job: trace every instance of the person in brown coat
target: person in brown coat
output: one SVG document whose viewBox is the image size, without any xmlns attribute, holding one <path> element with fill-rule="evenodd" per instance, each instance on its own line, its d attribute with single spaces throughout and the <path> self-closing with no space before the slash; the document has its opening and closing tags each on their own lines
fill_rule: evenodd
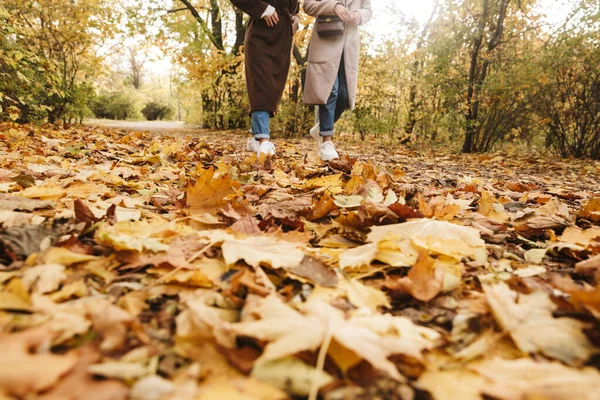
<svg viewBox="0 0 600 400">
<path fill-rule="evenodd" d="M 342 34 L 335 36 L 319 36 L 316 28 L 314 29 L 309 47 L 307 74 L 305 83 L 303 100 L 305 104 L 314 105 L 319 105 L 319 123 L 310 130 L 311 136 L 319 141 L 320 156 L 325 162 L 339 157 L 332 141 L 334 130 L 334 125 L 346 109 L 354 109 L 356 100 L 360 47 L 359 27 L 367 23 L 372 17 L 371 0 L 304 0 L 304 11 L 309 15 L 317 17 L 322 16 L 337 16 L 344 24 L 344 29 Z"/>
<path fill-rule="evenodd" d="M 299 0 L 230 0 L 232 4 L 250 16 L 250 20 L 246 32 L 244 49 L 245 57 L 245 70 L 247 86 L 251 109 L 252 129 L 253 137 L 248 140 L 247 150 L 254 151 L 258 154 L 275 154 L 275 148 L 270 139 L 270 119 L 276 112 L 284 90 L 290 66 L 293 37 L 299 26 L 299 19 L 297 15 L 299 10 Z"/>
</svg>

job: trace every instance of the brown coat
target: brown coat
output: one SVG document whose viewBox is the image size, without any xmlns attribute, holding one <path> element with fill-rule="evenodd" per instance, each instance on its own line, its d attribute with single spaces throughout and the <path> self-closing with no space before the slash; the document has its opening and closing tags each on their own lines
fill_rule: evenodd
<svg viewBox="0 0 600 400">
<path fill-rule="evenodd" d="M 247 88 L 251 107 L 251 111 L 269 111 L 272 115 L 276 112 L 285 87 L 290 65 L 293 40 L 292 27 L 292 16 L 298 13 L 298 0 L 230 0 L 232 4 L 251 16 L 246 32 L 244 49 L 245 57 L 245 68 Z M 273 27 L 269 27 L 261 17 L 269 5 L 275 7 L 279 16 L 279 23 Z"/>
<path fill-rule="evenodd" d="M 338 72 L 342 54 L 344 54 L 344 61 L 348 90 L 350 108 L 354 110 L 357 89 L 360 46 L 359 30 L 357 26 L 346 24 L 344 35 L 332 37 L 319 37 L 315 28 L 310 42 L 306 80 L 303 99 L 304 103 L 312 105 L 325 104 L 330 94 Z M 304 7 L 305 12 L 311 16 L 334 15 L 333 11 L 336 4 L 340 3 L 346 6 L 350 12 L 358 11 L 362 18 L 360 25 L 366 24 L 372 17 L 371 0 L 305 0 Z"/>
</svg>

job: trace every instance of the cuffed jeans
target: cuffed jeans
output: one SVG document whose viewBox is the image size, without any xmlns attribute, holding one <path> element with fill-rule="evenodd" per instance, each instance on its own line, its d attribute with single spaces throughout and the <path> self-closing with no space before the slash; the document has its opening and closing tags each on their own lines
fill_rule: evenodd
<svg viewBox="0 0 600 400">
<path fill-rule="evenodd" d="M 267 111 L 251 111 L 251 128 L 255 139 L 270 139 L 270 113 Z"/>
<path fill-rule="evenodd" d="M 344 56 L 342 53 L 339 70 L 329 97 L 326 104 L 319 106 L 320 134 L 322 136 L 334 136 L 334 125 L 339 119 L 345 110 L 349 108 L 349 102 L 347 84 L 344 62 Z"/>
</svg>

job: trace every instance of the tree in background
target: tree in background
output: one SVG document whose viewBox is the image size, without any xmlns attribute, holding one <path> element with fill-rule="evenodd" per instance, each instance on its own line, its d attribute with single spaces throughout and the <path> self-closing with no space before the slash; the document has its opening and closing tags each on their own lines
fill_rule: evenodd
<svg viewBox="0 0 600 400">
<path fill-rule="evenodd" d="M 147 62 L 149 58 L 147 53 L 139 46 L 135 45 L 131 45 L 126 49 L 127 53 L 128 70 L 128 74 L 127 78 L 129 83 L 136 89 L 140 89 L 142 85 L 142 81 L 144 73 L 144 66 Z"/>
<path fill-rule="evenodd" d="M 1 28 L 5 34 L 0 42 L 3 52 L 1 68 L 2 78 L 0 82 L 1 103 L 3 107 L 13 107 L 19 110 L 19 121 L 24 122 L 46 118 L 50 122 L 70 119 L 78 116 L 74 106 L 83 103 L 80 98 L 90 91 L 86 89 L 100 67 L 101 59 L 98 52 L 105 42 L 112 37 L 117 28 L 115 8 L 111 1 L 95 0 L 76 0 L 65 2 L 49 0 L 4 0 L 0 9 Z"/>
<path fill-rule="evenodd" d="M 138 4 L 138 9 L 134 14 L 139 28 L 143 30 L 153 18 L 159 18 L 161 27 L 159 34 L 154 36 L 165 52 L 174 56 L 175 61 L 184 68 L 185 73 L 179 80 L 184 87 L 182 91 L 189 93 L 185 102 L 190 121 L 208 128 L 225 129 L 246 127 L 248 110 L 246 91 L 243 73 L 243 46 L 247 21 L 243 13 L 235 9 L 228 0 L 174 0 L 170 2 L 158 1 L 149 1 Z M 307 58 L 308 31 L 306 25 L 296 36 L 296 45 L 293 50 L 294 62 L 290 76 L 290 85 L 285 94 L 280 113 L 274 121 L 274 128 L 295 132 L 308 126 L 307 119 L 310 110 L 301 105 L 301 91 Z M 313 19 L 305 17 L 305 21 Z"/>
<path fill-rule="evenodd" d="M 600 7 L 592 2 L 583 1 L 573 14 L 571 20 L 561 28 L 555 36 L 551 37 L 538 58 L 540 69 L 536 81 L 536 92 L 532 94 L 540 126 L 545 133 L 547 145 L 555 149 L 560 156 L 588 157 L 600 159 L 600 43 L 599 39 L 600 25 Z"/>
</svg>

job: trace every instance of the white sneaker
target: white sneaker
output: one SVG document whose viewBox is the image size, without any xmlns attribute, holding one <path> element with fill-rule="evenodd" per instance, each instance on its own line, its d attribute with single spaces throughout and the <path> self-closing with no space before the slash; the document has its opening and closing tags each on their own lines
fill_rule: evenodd
<svg viewBox="0 0 600 400">
<path fill-rule="evenodd" d="M 270 155 L 275 155 L 275 147 L 273 143 L 269 141 L 262 141 L 264 142 L 260 142 L 259 147 L 257 151 L 257 155 L 260 159 L 261 154 Z"/>
<path fill-rule="evenodd" d="M 323 139 L 321 135 L 320 134 L 320 123 L 318 123 L 312 127 L 309 132 L 310 136 L 315 140 L 317 141 L 319 146 L 323 143 Z"/>
<path fill-rule="evenodd" d="M 259 151 L 260 143 L 260 142 L 253 137 L 250 137 L 247 142 L 246 151 L 257 153 Z"/>
<path fill-rule="evenodd" d="M 327 141 L 322 143 L 319 147 L 320 151 L 320 156 L 323 161 L 330 161 L 334 159 L 339 159 L 339 155 L 335 149 L 333 142 L 329 141 Z"/>
</svg>

